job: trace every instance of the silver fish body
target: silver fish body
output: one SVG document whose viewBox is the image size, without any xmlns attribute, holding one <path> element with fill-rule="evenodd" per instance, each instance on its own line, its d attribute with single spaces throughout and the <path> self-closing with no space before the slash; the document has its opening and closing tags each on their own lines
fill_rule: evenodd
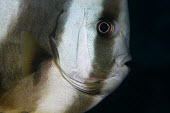
<svg viewBox="0 0 170 113">
<path fill-rule="evenodd" d="M 0 112 L 11 113 L 19 113 L 23 112 L 34 113 L 79 113 L 84 112 L 93 107 L 114 90 L 128 74 L 128 67 L 124 63 L 130 60 L 129 47 L 129 21 L 127 1 L 125 0 L 49 0 L 41 0 L 37 1 L 33 0 L 4 0 L 0 2 L 0 66 Z M 96 26 L 100 18 L 104 17 L 107 18 L 113 23 L 115 32 L 111 36 L 105 37 L 100 36 Z"/>
</svg>

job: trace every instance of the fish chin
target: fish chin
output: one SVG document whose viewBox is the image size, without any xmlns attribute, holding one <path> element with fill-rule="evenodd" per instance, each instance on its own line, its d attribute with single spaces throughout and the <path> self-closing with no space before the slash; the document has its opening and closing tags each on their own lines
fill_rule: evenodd
<svg viewBox="0 0 170 113">
<path fill-rule="evenodd" d="M 115 65 L 112 71 L 108 77 L 108 78 L 103 81 L 103 86 L 100 93 L 105 96 L 106 96 L 115 90 L 122 82 L 128 74 L 129 72 L 129 68 L 125 65 L 124 65 L 120 67 L 117 65 Z"/>
</svg>

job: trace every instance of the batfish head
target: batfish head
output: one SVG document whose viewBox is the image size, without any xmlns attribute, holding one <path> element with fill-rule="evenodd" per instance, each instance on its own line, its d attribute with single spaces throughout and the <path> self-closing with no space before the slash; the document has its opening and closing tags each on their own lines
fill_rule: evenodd
<svg viewBox="0 0 170 113">
<path fill-rule="evenodd" d="M 129 34 L 130 36 L 129 23 L 128 6 L 126 0 L 74 0 L 71 2 L 69 2 L 69 6 L 66 1 L 65 5 L 68 7 L 63 8 L 63 12 L 58 19 L 58 21 L 55 33 L 55 37 L 52 38 L 55 44 L 53 44 L 52 48 L 57 48 L 57 53 L 55 50 L 54 55 L 58 54 L 58 59 L 60 63 L 60 67 L 62 71 L 66 76 L 82 83 L 94 83 L 94 82 L 106 80 L 107 78 L 114 77 L 118 80 L 117 84 L 127 75 L 128 69 L 125 63 L 131 59 L 129 52 Z"/>
</svg>

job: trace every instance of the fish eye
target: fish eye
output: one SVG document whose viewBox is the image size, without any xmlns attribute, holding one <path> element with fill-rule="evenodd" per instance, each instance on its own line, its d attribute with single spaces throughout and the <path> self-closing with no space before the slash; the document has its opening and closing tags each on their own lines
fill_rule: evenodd
<svg viewBox="0 0 170 113">
<path fill-rule="evenodd" d="M 113 36 L 113 35 L 115 31 L 115 27 L 114 23 L 109 20 L 109 19 L 103 17 L 99 19 L 97 23 L 97 31 L 100 36 L 105 37 L 109 37 Z"/>
</svg>

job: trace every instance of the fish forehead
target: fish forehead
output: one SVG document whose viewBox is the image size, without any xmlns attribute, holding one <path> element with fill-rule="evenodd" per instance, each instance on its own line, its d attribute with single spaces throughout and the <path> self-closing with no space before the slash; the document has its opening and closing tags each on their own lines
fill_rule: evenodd
<svg viewBox="0 0 170 113">
<path fill-rule="evenodd" d="M 79 40 L 80 40 L 84 37 L 88 38 L 87 39 L 87 46 L 89 53 L 91 62 L 94 62 L 96 54 L 96 50 L 97 52 L 102 54 L 97 54 L 98 56 L 99 55 L 98 59 L 102 61 L 101 62 L 106 64 L 107 65 L 110 60 L 114 58 L 114 54 L 107 54 L 115 48 L 119 49 L 119 46 L 123 46 L 124 43 L 114 44 L 118 47 L 114 47 L 113 40 L 108 41 L 101 39 L 96 39 L 99 37 L 97 33 L 96 26 L 96 24 L 99 18 L 104 16 L 112 19 L 116 21 L 120 25 L 121 29 L 127 30 L 126 28 L 128 19 L 125 20 L 127 14 L 126 8 L 127 10 L 127 4 L 126 0 L 92 0 L 94 1 L 88 0 L 73 0 L 71 5 L 69 9 L 66 11 L 68 11 L 67 16 L 67 20 L 63 26 L 64 26 L 61 37 L 61 41 L 58 47 L 59 52 L 61 57 L 61 62 L 67 62 L 67 67 L 68 65 L 72 68 L 77 66 L 76 65 L 78 46 Z M 85 30 L 81 30 L 83 25 L 84 29 Z M 120 15 L 124 16 L 125 17 L 120 17 Z M 125 9 L 119 9 L 121 8 L 125 8 Z M 78 36 L 80 35 L 85 35 L 83 36 Z M 122 37 L 120 36 L 115 36 L 118 37 Z M 126 51 L 125 49 L 122 51 Z M 127 47 L 122 47 L 125 48 Z"/>
</svg>

